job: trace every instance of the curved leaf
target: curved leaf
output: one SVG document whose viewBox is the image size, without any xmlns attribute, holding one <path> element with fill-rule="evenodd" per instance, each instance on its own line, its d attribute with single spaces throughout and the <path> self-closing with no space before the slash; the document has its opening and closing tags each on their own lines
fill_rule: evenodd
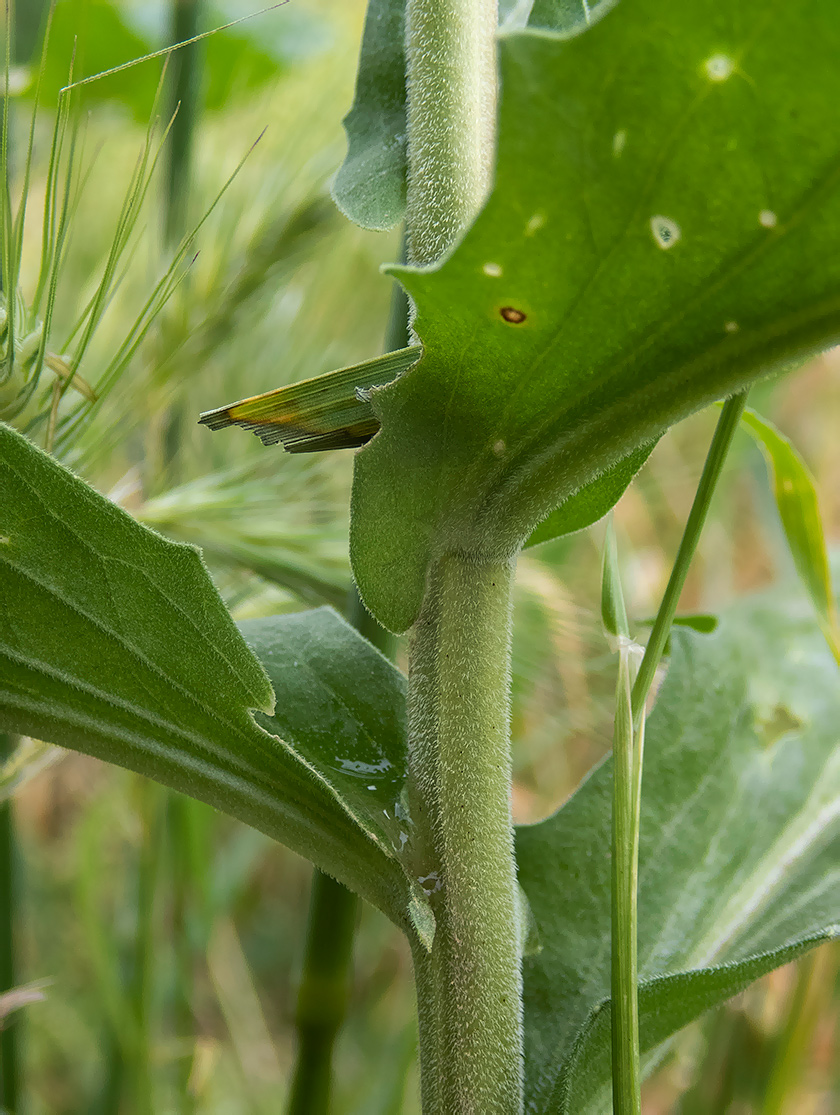
<svg viewBox="0 0 840 1115">
<path fill-rule="evenodd" d="M 527 22 L 530 27 L 554 31 L 568 37 L 577 34 L 598 22 L 604 15 L 617 5 L 618 0 L 547 0 L 531 0 L 531 11 Z"/>
<path fill-rule="evenodd" d="M 370 739 L 386 749 L 396 748 L 402 724 L 388 720 L 402 704 L 401 676 L 363 639 L 333 613 L 273 619 L 247 631 L 257 639 L 276 690 L 277 708 L 266 673 L 238 633 L 193 547 L 167 541 L 141 525 L 7 426 L 0 425 L 0 728 L 56 743 L 127 767 L 210 804 L 280 840 L 372 901 L 399 923 L 404 923 L 410 892 L 395 853 L 400 840 L 353 795 L 343 796 L 349 785 L 330 773 L 337 750 Z M 352 717 L 369 712 L 369 701 L 350 702 L 351 677 L 361 678 L 381 705 L 368 724 L 358 725 Z M 326 716 L 332 729 L 329 755 L 317 762 Z M 344 704 L 337 710 L 322 700 L 342 686 Z M 319 638 L 337 660 L 331 668 L 317 648 Z M 261 709 L 261 728 L 249 710 Z M 277 727 L 290 731 L 284 740 L 274 733 Z M 384 702 L 389 677 L 393 699 Z"/>
<path fill-rule="evenodd" d="M 354 103 L 344 122 L 348 145 L 347 154 L 332 187 L 334 200 L 345 215 L 364 228 L 383 230 L 393 227 L 403 219 L 405 209 L 407 156 L 405 24 L 405 0 L 369 0 L 361 50 Z"/>
<path fill-rule="evenodd" d="M 673 658 L 646 733 L 639 885 L 640 1038 L 650 1064 L 657 1045 L 705 1010 L 732 996 L 750 981 L 840 931 L 840 696 L 835 667 L 811 621 L 793 618 L 777 590 L 772 596 L 731 611 L 711 637 L 675 631 Z M 559 812 L 540 824 L 517 830 L 518 872 L 537 925 L 543 951 L 525 961 L 527 1111 L 575 1114 L 608 1112 L 610 1085 L 610 886 L 609 839 L 611 762 L 598 768 Z"/>
<path fill-rule="evenodd" d="M 744 961 L 651 980 L 640 984 L 639 991 L 643 1072 L 651 1071 L 660 1060 L 662 1043 L 700 1015 L 726 1001 L 769 972 L 795 960 L 810 949 L 838 936 L 837 930 L 833 930 L 800 939 L 788 947 L 765 953 Z M 548 1107 L 532 1109 L 579 1115 L 607 1115 L 611 1110 L 610 1054 L 611 1038 L 611 1003 L 605 1002 L 593 1009 L 576 1043 L 568 1074 L 564 1075 Z"/>
<path fill-rule="evenodd" d="M 814 480 L 806 464 L 793 445 L 779 430 L 749 407 L 740 421 L 762 450 L 772 480 L 777 508 L 795 567 L 811 599 L 830 649 L 840 665 L 840 632 L 825 543 L 823 527 Z"/>
<path fill-rule="evenodd" d="M 267 672 L 278 698 L 273 714 L 256 713 L 256 721 L 272 733 L 294 742 L 295 752 L 333 788 L 336 794 L 368 832 L 395 857 L 401 853 L 408 837 L 406 812 L 400 798 L 406 774 L 405 678 L 388 660 L 330 608 L 248 621 L 238 627 Z"/>
<path fill-rule="evenodd" d="M 792 5 L 769 11 L 761 0 L 723 8 L 713 0 L 686 0 L 678 5 L 638 0 L 618 7 L 585 34 L 567 41 L 528 31 L 501 39 L 502 93 L 496 185 L 487 205 L 456 250 L 436 269 L 392 268 L 417 304 L 415 327 L 425 349 L 421 363 L 371 398 L 383 429 L 358 455 L 353 500 L 352 553 L 355 576 L 368 606 L 390 629 L 403 630 L 417 615 L 429 562 L 451 548 L 493 561 L 513 553 L 552 510 L 677 420 L 804 352 L 825 346 L 840 334 L 840 149 L 832 113 L 840 94 L 840 18 L 831 0 L 817 0 L 805 18 Z"/>
<path fill-rule="evenodd" d="M 602 518 L 613 508 L 649 457 L 655 445 L 655 441 L 641 447 L 618 462 L 584 487 L 549 515 L 532 533 L 524 544 L 526 548 L 566 535 L 586 529 Z"/>
</svg>

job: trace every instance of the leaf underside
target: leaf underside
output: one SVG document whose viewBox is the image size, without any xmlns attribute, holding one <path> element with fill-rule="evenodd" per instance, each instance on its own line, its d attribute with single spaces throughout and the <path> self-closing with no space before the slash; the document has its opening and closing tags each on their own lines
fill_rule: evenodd
<svg viewBox="0 0 840 1115">
<path fill-rule="evenodd" d="M 642 446 L 612 466 L 603 474 L 589 483 L 555 510 L 533 531 L 524 544 L 526 548 L 585 529 L 604 517 L 616 504 L 634 477 L 647 460 L 655 445 L 655 441 Z"/>
<path fill-rule="evenodd" d="M 298 617 L 276 617 L 245 629 L 265 657 L 264 670 L 238 632 L 193 547 L 168 541 L 138 523 L 7 426 L 0 425 L 0 729 L 33 736 L 125 766 L 208 803 L 282 841 L 365 896 L 395 920 L 404 921 L 409 889 L 397 858 L 399 835 L 378 813 L 384 785 L 389 807 L 393 799 L 382 773 L 364 783 L 378 788 L 361 797 L 350 792 L 341 759 L 349 757 L 363 763 L 377 747 L 392 751 L 389 762 L 400 762 L 402 678 L 372 647 L 328 608 L 308 614 L 302 627 Z M 354 701 L 349 690 L 363 675 L 367 691 Z M 353 718 L 369 714 L 371 722 L 361 725 Z M 249 710 L 259 708 L 260 728 Z"/>
<path fill-rule="evenodd" d="M 392 228 L 402 220 L 405 211 L 407 151 L 406 142 L 406 111 L 405 0 L 369 0 L 360 57 L 354 103 L 344 122 L 348 145 L 347 154 L 332 187 L 333 196 L 338 206 L 351 220 L 365 228 L 381 230 Z"/>
<path fill-rule="evenodd" d="M 832 110 L 840 95 L 840 16 L 832 0 L 817 0 L 806 19 L 792 5 L 770 10 L 759 0 L 723 7 L 714 0 L 687 0 L 677 6 L 638 0 L 618 6 L 583 35 L 567 40 L 526 31 L 500 39 L 502 87 L 497 175 L 493 194 L 463 241 L 439 267 L 425 271 L 393 267 L 417 305 L 415 328 L 424 348 L 423 360 L 396 382 L 372 394 L 382 430 L 356 457 L 351 548 L 354 571 L 367 606 L 392 630 L 405 630 L 417 615 L 429 562 L 450 548 L 493 561 L 516 550 L 556 507 L 686 415 L 795 357 L 828 344 L 840 334 L 840 147 Z"/>
</svg>

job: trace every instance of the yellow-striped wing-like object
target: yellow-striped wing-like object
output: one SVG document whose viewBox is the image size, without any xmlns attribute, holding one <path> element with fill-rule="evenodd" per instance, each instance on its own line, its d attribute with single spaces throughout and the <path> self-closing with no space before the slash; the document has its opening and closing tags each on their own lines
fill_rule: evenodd
<svg viewBox="0 0 840 1115">
<path fill-rule="evenodd" d="M 418 360 L 422 351 L 421 346 L 415 345 L 383 355 L 375 359 L 268 392 L 201 414 L 199 421 L 215 430 L 237 425 L 252 431 L 268 446 L 280 442 L 289 453 L 360 447 L 372 438 L 379 427 L 367 394 L 371 388 L 389 383 Z"/>
</svg>

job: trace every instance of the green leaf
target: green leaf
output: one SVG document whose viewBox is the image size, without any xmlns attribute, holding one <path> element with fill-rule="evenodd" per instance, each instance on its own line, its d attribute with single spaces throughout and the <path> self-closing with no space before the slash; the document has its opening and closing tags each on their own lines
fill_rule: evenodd
<svg viewBox="0 0 840 1115">
<path fill-rule="evenodd" d="M 691 629 L 702 634 L 709 634 L 715 631 L 718 625 L 718 618 L 715 614 L 703 613 L 693 613 L 695 614 L 675 615 L 672 621 L 672 626 L 680 626 Z M 637 621 L 646 626 L 653 626 L 656 617 L 648 617 Z"/>
<path fill-rule="evenodd" d="M 202 103 L 207 110 L 222 110 L 236 98 L 251 93 L 279 77 L 294 59 L 320 51 L 329 43 L 329 33 L 317 18 L 290 5 L 275 12 L 260 13 L 259 6 L 240 0 L 221 0 L 206 5 L 202 31 L 209 31 L 253 14 L 253 18 L 213 34 L 200 45 L 205 58 Z M 42 93 L 43 103 L 56 104 L 59 90 L 67 83 L 70 58 L 75 56 L 75 80 L 90 76 L 138 59 L 171 43 L 171 4 L 166 0 L 146 0 L 131 5 L 111 0 L 57 0 Z M 86 102 L 114 102 L 124 105 L 140 123 L 149 119 L 163 61 L 159 57 L 88 85 L 84 94 Z"/>
<path fill-rule="evenodd" d="M 761 448 L 772 479 L 775 498 L 781 521 L 795 567 L 812 601 L 825 637 L 836 659 L 840 665 L 840 634 L 822 523 L 814 480 L 805 462 L 792 444 L 778 429 L 752 409 L 747 409 L 741 419 L 742 424 Z"/>
<path fill-rule="evenodd" d="M 369 0 L 360 57 L 354 103 L 344 122 L 348 145 L 347 154 L 333 185 L 333 197 L 344 214 L 363 228 L 385 230 L 401 222 L 405 211 L 407 154 L 406 149 L 406 113 L 405 0 Z"/>
<path fill-rule="evenodd" d="M 672 661 L 646 731 L 639 884 L 640 1020 L 643 1059 L 651 1066 L 663 1041 L 702 1012 L 732 996 L 753 979 L 840 932 L 840 699 L 834 666 L 813 624 L 775 592 L 732 610 L 712 637 L 674 631 Z M 525 961 L 527 1111 L 587 1115 L 610 1111 L 610 866 L 608 850 L 612 765 L 610 760 L 599 767 L 560 811 L 540 824 L 517 830 L 518 873 L 537 925 L 543 951 Z M 775 720 L 783 729 L 768 741 L 767 725 Z"/>
<path fill-rule="evenodd" d="M 560 33 L 567 37 L 577 34 L 598 22 L 606 13 L 616 6 L 619 0 L 594 0 L 590 3 L 585 0 L 533 0 L 528 23 L 530 27 L 543 29 Z"/>
<path fill-rule="evenodd" d="M 257 722 L 268 731 L 294 743 L 296 753 L 331 785 L 338 797 L 380 845 L 396 857 L 403 850 L 408 834 L 407 814 L 401 796 L 406 773 L 405 677 L 379 652 L 330 608 L 240 623 L 240 631 L 268 673 L 278 699 L 273 714 L 256 713 Z"/>
<path fill-rule="evenodd" d="M 405 24 L 405 0 L 369 0 L 359 62 L 354 102 L 344 121 L 348 146 L 347 155 L 333 185 L 333 198 L 346 217 L 365 228 L 383 230 L 396 226 L 404 218 L 406 198 L 407 152 Z M 594 0 L 590 5 L 583 0 L 537 0 L 530 18 L 531 25 L 572 36 L 585 30 L 615 4 L 617 0 Z M 528 20 L 529 0 L 502 0 L 498 13 L 502 28 L 521 26 Z"/>
<path fill-rule="evenodd" d="M 417 617 L 429 563 L 448 549 L 471 553 L 479 560 L 498 560 L 515 551 L 554 509 L 685 415 L 838 336 L 840 300 L 840 151 L 831 108 L 840 95 L 840 20 L 832 0 L 818 0 L 805 19 L 793 5 L 769 13 L 760 0 L 723 8 L 712 0 L 687 0 L 679 5 L 638 0 L 619 6 L 584 35 L 565 41 L 544 33 L 518 32 L 501 39 L 502 92 L 496 185 L 485 208 L 454 252 L 434 269 L 393 268 L 417 305 L 415 328 L 425 350 L 419 365 L 371 397 L 383 429 L 357 456 L 351 557 L 364 601 L 385 625 L 401 631 Z"/>
<path fill-rule="evenodd" d="M 526 548 L 586 529 L 605 516 L 615 505 L 624 493 L 632 480 L 647 460 L 656 443 L 654 441 L 641 447 L 611 467 L 602 475 L 593 480 L 549 515 L 531 534 L 524 544 Z"/>
<path fill-rule="evenodd" d="M 380 790 L 359 792 L 337 756 L 365 757 L 378 747 L 396 768 L 400 761 L 402 676 L 373 648 L 332 612 L 272 619 L 248 634 L 257 641 L 276 692 L 276 708 L 271 716 L 272 690 L 265 671 L 240 637 L 193 547 L 167 541 L 134 520 L 11 429 L 0 424 L 0 729 L 33 736 L 125 766 L 210 804 L 289 845 L 403 923 L 408 915 L 409 887 L 397 859 L 398 829 L 375 815 L 386 785 L 389 810 L 394 808 L 387 779 L 369 778 Z M 369 690 L 354 701 L 352 686 Z M 248 710 L 260 709 L 260 728 Z"/>
<path fill-rule="evenodd" d="M 609 636 L 629 639 L 629 627 L 621 581 L 615 532 L 612 520 L 608 520 L 604 549 L 602 567 L 601 614 L 603 627 Z"/>
</svg>

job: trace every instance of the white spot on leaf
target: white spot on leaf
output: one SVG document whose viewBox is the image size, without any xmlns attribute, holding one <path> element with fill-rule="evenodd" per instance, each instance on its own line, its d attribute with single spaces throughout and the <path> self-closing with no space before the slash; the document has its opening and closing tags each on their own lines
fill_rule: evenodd
<svg viewBox="0 0 840 1115">
<path fill-rule="evenodd" d="M 482 268 L 484 274 L 490 277 L 500 277 L 502 274 L 502 267 L 498 263 L 492 262 L 486 262 Z"/>
<path fill-rule="evenodd" d="M 503 440 L 499 439 L 494 443 L 492 448 L 493 452 L 496 456 L 502 456 L 506 449 L 506 445 Z"/>
<path fill-rule="evenodd" d="M 527 223 L 525 231 L 525 236 L 530 236 L 545 226 L 545 215 L 539 211 L 531 217 Z"/>
<path fill-rule="evenodd" d="M 778 220 L 777 215 L 772 211 L 768 209 L 765 209 L 759 212 L 759 222 L 764 228 L 771 229 L 776 227 Z"/>
<path fill-rule="evenodd" d="M 722 53 L 717 53 L 706 60 L 704 67 L 706 74 L 710 81 L 717 82 L 722 82 L 728 79 L 735 69 L 735 64 L 732 58 Z"/>
<path fill-rule="evenodd" d="M 739 326 L 736 321 L 730 320 L 725 323 L 724 328 L 727 333 L 733 334 L 739 332 Z"/>
<path fill-rule="evenodd" d="M 621 156 L 625 147 L 627 138 L 627 131 L 623 129 L 616 132 L 613 138 L 612 147 L 613 156 L 617 158 Z"/>
<path fill-rule="evenodd" d="M 357 760 L 353 760 L 336 756 L 336 760 L 340 765 L 341 770 L 346 773 L 357 775 L 361 777 L 379 774 L 383 773 L 391 769 L 391 762 L 384 757 L 375 763 L 368 763 Z"/>
<path fill-rule="evenodd" d="M 660 215 L 656 215 L 650 218 L 650 226 L 653 237 L 658 247 L 665 251 L 670 249 L 681 239 L 681 230 L 678 224 L 670 218 Z"/>
</svg>

